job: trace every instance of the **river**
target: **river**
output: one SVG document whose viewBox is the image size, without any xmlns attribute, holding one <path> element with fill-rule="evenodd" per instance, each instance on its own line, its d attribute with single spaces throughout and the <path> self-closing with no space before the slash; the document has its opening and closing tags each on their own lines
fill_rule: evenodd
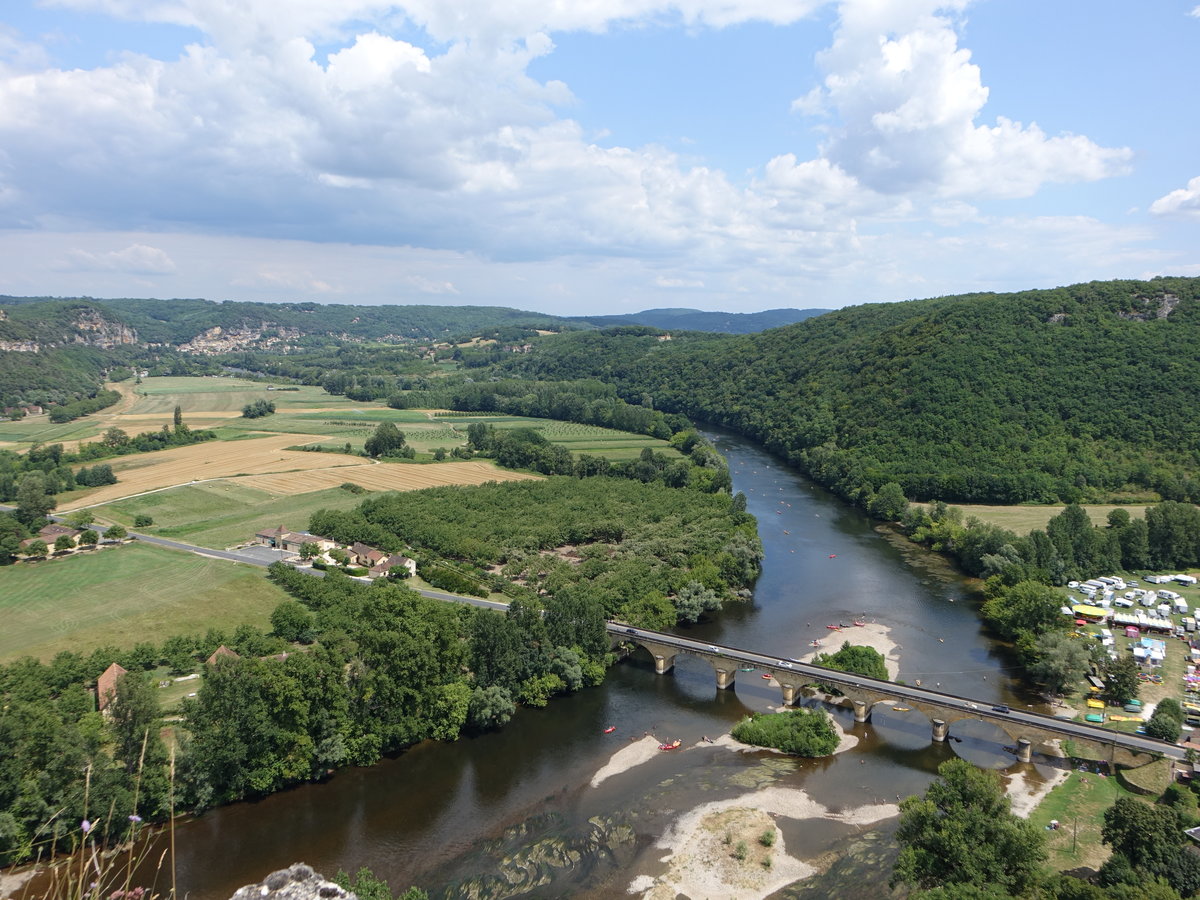
<svg viewBox="0 0 1200 900">
<path fill-rule="evenodd" d="M 928 723 L 918 714 L 877 709 L 869 726 L 855 726 L 847 712 L 834 713 L 844 728 L 861 739 L 853 750 L 824 760 L 793 760 L 699 743 L 703 737 L 724 734 L 741 716 L 779 704 L 779 691 L 753 673 L 741 673 L 734 690 L 718 691 L 708 664 L 681 655 L 673 672 L 659 677 L 643 651 L 614 667 L 605 684 L 537 710 L 521 710 L 503 731 L 447 744 L 425 743 L 370 768 L 342 771 L 327 782 L 216 810 L 176 829 L 178 886 L 193 900 L 225 900 L 236 888 L 300 859 L 327 875 L 367 865 L 399 891 L 416 883 L 434 896 L 612 897 L 624 894 L 635 876 L 661 873 L 663 849 L 654 845 L 683 813 L 702 803 L 732 797 L 764 782 L 801 790 L 827 808 L 844 809 L 923 792 L 939 763 L 955 753 L 997 769 L 1012 762 L 999 731 L 983 723 L 959 726 L 954 743 L 931 744 Z M 766 558 L 752 599 L 685 633 L 720 644 L 799 657 L 814 639 L 842 640 L 824 627 L 862 614 L 888 628 L 899 647 L 900 678 L 991 701 L 1024 705 L 1030 701 L 1009 678 L 1010 659 L 982 632 L 968 583 L 937 559 L 890 540 L 858 511 L 799 476 L 747 440 L 723 433 L 714 437 L 758 522 Z M 839 881 L 887 878 L 887 823 L 874 830 L 831 822 L 813 829 L 805 819 L 777 818 L 789 854 L 829 861 L 851 847 L 872 852 L 843 858 L 828 873 L 779 896 L 840 897 Z M 614 753 L 648 732 L 663 739 L 680 738 L 687 752 L 662 753 L 593 789 L 588 782 Z"/>
</svg>

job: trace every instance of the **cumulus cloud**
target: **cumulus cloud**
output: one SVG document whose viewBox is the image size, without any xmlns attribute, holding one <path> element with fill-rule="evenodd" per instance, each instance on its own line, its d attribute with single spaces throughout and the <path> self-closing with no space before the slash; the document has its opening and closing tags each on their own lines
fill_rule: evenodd
<svg viewBox="0 0 1200 900">
<path fill-rule="evenodd" d="M 1200 175 L 1189 180 L 1186 187 L 1177 189 L 1154 201 L 1148 209 L 1152 214 L 1166 216 L 1178 216 L 1200 219 Z"/>
<path fill-rule="evenodd" d="M 136 243 L 121 250 L 104 252 L 93 252 L 75 248 L 68 255 L 68 267 L 81 271 L 111 271 L 142 275 L 168 275 L 176 272 L 176 265 L 169 255 L 159 248 Z"/>
<path fill-rule="evenodd" d="M 992 196 L 1023 197 L 1033 194 L 1046 182 L 1090 181 L 1126 172 L 1131 153 L 1127 148 L 1104 148 L 1077 134 L 1048 137 L 1034 122 L 1027 126 L 999 115 L 995 125 L 976 124 L 989 95 L 977 66 L 970 62 L 970 52 L 960 47 L 952 15 L 967 6 L 967 0 L 914 0 L 886 3 L 881 0 L 844 0 L 833 45 L 817 57 L 825 75 L 822 85 L 793 102 L 793 109 L 808 113 L 822 109 L 837 120 L 823 149 L 823 156 L 874 191 L 890 194 L 929 190 L 946 197 Z"/>
<path fill-rule="evenodd" d="M 823 0 L 519 0 L 504 4 L 464 0 L 48 0 L 46 5 L 194 28 L 198 39 L 172 60 L 130 53 L 96 69 L 6 68 L 0 39 L 0 228 L 93 228 L 142 233 L 186 230 L 283 240 L 460 250 L 507 263 L 552 259 L 646 261 L 617 298 L 651 285 L 678 291 L 787 292 L 790 278 L 838 279 L 876 252 L 861 223 L 929 222 L 934 227 L 975 223 L 977 198 L 1027 196 L 1047 182 L 1100 179 L 1124 170 L 1130 152 L 1000 117 L 980 122 L 988 94 L 980 72 L 957 42 L 956 17 L 968 0 L 843 0 L 832 45 L 819 58 L 822 82 L 792 104 L 797 115 L 825 115 L 827 140 L 815 160 L 784 152 L 765 162 L 744 184 L 659 146 L 606 146 L 558 111 L 573 101 L 569 86 L 530 77 L 530 64 L 554 50 L 553 34 L 652 22 L 717 27 L 748 21 L 794 22 L 823 5 Z M 326 274 L 300 262 L 243 266 L 226 283 L 246 290 L 336 294 L 356 290 L 350 273 Z M 406 292 L 477 297 L 460 276 L 433 270 L 390 278 Z M 117 264 L 106 250 L 71 256 L 75 266 Z M 570 284 L 558 276 L 538 284 Z"/>
</svg>

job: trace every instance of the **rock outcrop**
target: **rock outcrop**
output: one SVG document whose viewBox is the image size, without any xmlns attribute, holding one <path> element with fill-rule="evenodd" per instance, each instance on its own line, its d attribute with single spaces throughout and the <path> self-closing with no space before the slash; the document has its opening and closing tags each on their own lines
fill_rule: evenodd
<svg viewBox="0 0 1200 900">
<path fill-rule="evenodd" d="M 356 895 L 327 880 L 309 866 L 302 863 L 296 863 L 288 868 L 271 873 L 262 883 L 244 886 L 237 891 L 230 900 L 298 900 L 357 900 Z"/>
</svg>

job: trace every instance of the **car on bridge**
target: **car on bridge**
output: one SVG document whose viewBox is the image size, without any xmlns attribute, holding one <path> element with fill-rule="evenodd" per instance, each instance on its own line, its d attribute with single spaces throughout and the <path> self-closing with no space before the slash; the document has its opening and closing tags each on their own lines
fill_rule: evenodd
<svg viewBox="0 0 1200 900">
<path fill-rule="evenodd" d="M 997 704 L 992 707 L 992 711 L 999 713 L 1008 713 L 1011 711 L 1009 706 L 1001 704 Z"/>
</svg>

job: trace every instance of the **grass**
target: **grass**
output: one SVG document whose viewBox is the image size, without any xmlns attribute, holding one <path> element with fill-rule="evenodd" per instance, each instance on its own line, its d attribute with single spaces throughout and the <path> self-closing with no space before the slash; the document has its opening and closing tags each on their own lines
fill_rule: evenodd
<svg viewBox="0 0 1200 900">
<path fill-rule="evenodd" d="M 1036 529 L 1044 529 L 1049 520 L 1063 511 L 1064 505 L 1045 506 L 1027 505 L 1008 506 L 954 503 L 963 510 L 964 518 L 974 517 L 1010 530 L 1019 535 L 1025 535 Z M 1111 505 L 1097 504 L 1082 506 L 1093 524 L 1099 526 L 1106 526 L 1108 513 L 1115 509 L 1124 509 L 1134 518 L 1144 517 L 1146 505 Z"/>
<path fill-rule="evenodd" d="M 281 524 L 295 530 L 305 530 L 312 512 L 322 508 L 349 509 L 358 505 L 364 497 L 338 488 L 293 495 L 279 495 L 225 480 L 197 485 L 187 485 L 112 503 L 91 510 L 98 518 L 131 527 L 135 516 L 144 514 L 153 517 L 155 525 L 145 531 L 203 546 L 219 549 L 251 541 L 256 531 Z"/>
<path fill-rule="evenodd" d="M 268 626 L 270 612 L 288 596 L 268 581 L 261 569 L 136 543 L 73 556 L 0 568 L 0 615 L 5 625 L 0 631 L 0 663 L 26 655 L 48 660 L 63 649 L 86 653 L 100 646 L 112 645 L 126 649 L 141 641 L 160 642 L 171 635 L 204 631 L 211 627 L 230 629 L 240 624 Z"/>
<path fill-rule="evenodd" d="M 1116 777 L 1102 777 L 1098 774 L 1073 771 L 1065 781 L 1052 789 L 1030 816 L 1029 821 L 1040 828 L 1046 828 L 1052 819 L 1061 823 L 1058 831 L 1047 831 L 1049 857 L 1048 864 L 1054 871 L 1064 871 L 1083 866 L 1098 868 L 1109 855 L 1110 851 L 1101 841 L 1104 811 L 1122 797 L 1138 797 L 1121 786 Z"/>
</svg>

